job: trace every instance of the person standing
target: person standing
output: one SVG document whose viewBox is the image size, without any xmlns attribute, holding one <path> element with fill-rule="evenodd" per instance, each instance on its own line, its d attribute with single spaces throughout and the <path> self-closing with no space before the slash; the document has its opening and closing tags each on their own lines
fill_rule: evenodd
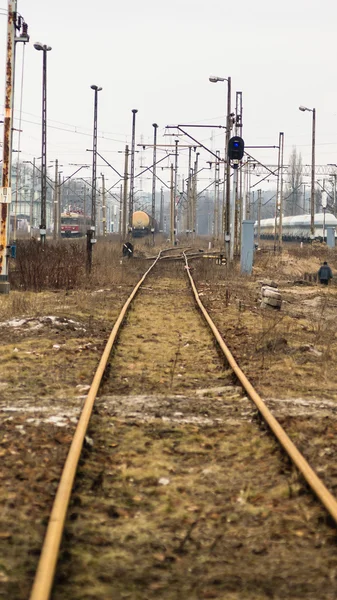
<svg viewBox="0 0 337 600">
<path fill-rule="evenodd" d="M 326 261 L 325 260 L 323 264 L 320 268 L 318 272 L 318 276 L 320 283 L 324 285 L 328 285 L 330 280 L 333 276 L 332 277 L 332 272 L 330 267 Z"/>
</svg>

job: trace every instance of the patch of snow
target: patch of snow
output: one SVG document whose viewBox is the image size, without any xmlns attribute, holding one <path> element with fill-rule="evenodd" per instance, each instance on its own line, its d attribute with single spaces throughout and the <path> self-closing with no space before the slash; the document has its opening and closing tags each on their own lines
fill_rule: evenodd
<svg viewBox="0 0 337 600">
<path fill-rule="evenodd" d="M 15 319 L 8 321 L 0 324 L 2 325 L 6 325 L 14 327 L 19 327 L 23 325 L 26 321 L 25 319 Z"/>
<path fill-rule="evenodd" d="M 90 389 L 90 385 L 79 384 L 75 387 L 80 391 L 78 392 L 84 392 L 89 390 Z"/>
<path fill-rule="evenodd" d="M 170 482 L 171 481 L 167 478 L 166 478 L 163 477 L 158 480 L 159 485 L 161 485 L 165 486 L 169 484 Z"/>
<path fill-rule="evenodd" d="M 0 327 L 12 327 L 16 328 L 25 326 L 32 330 L 41 329 L 45 325 L 49 324 L 57 326 L 62 326 L 66 327 L 71 324 L 80 330 L 85 331 L 85 330 L 80 323 L 74 320 L 63 317 L 58 317 L 51 315 L 40 317 L 34 317 L 17 319 L 13 319 L 0 323 Z"/>
<path fill-rule="evenodd" d="M 65 427 L 63 426 L 67 425 L 67 421 L 68 419 L 62 415 L 53 415 L 44 420 L 45 423 L 50 423 L 54 424 L 59 427 Z"/>
</svg>

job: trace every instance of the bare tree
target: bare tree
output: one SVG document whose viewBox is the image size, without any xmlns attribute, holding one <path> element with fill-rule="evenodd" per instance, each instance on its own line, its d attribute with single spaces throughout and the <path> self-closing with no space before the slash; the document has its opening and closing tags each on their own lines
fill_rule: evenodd
<svg viewBox="0 0 337 600">
<path fill-rule="evenodd" d="M 302 170 L 302 157 L 300 153 L 297 153 L 296 147 L 294 147 L 290 156 L 289 161 L 288 174 L 287 189 L 286 193 L 287 199 L 285 203 L 285 214 L 291 216 L 298 214 L 303 214 L 304 210 L 302 199 L 302 185 L 303 181 Z"/>
</svg>

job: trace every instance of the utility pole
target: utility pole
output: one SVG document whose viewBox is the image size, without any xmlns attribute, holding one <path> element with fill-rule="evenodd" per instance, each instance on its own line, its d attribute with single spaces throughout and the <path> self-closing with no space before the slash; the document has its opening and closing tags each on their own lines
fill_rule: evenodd
<svg viewBox="0 0 337 600">
<path fill-rule="evenodd" d="M 127 222 L 127 209 L 128 187 L 128 170 L 129 152 L 129 148 L 126 144 L 125 151 L 124 177 L 123 201 L 123 207 L 122 230 L 122 237 L 125 242 L 127 238 L 128 226 L 128 222 L 131 223 L 131 230 L 132 228 L 132 214 L 129 210 L 129 218 Z"/>
<path fill-rule="evenodd" d="M 161 191 L 160 208 L 159 227 L 159 231 L 162 232 L 163 232 L 164 228 L 164 192 L 163 187 L 161 187 Z"/>
<path fill-rule="evenodd" d="M 86 185 L 84 185 L 83 188 L 83 219 L 84 227 L 86 230 L 87 226 L 87 218 L 86 214 L 87 210 L 86 203 Z"/>
<path fill-rule="evenodd" d="M 280 152 L 280 194 L 279 205 L 280 209 L 279 218 L 279 233 L 278 237 L 279 247 L 280 251 L 282 247 L 282 232 L 283 210 L 283 171 L 284 149 L 284 134 L 282 131 L 280 134 L 280 143 L 281 147 Z"/>
<path fill-rule="evenodd" d="M 196 153 L 196 157 L 194 165 L 193 181 L 192 188 L 192 208 L 191 212 L 192 216 L 192 234 L 194 240 L 196 236 L 196 228 L 197 230 L 196 224 L 197 202 L 197 181 L 198 163 L 199 153 Z"/>
<path fill-rule="evenodd" d="M 312 239 L 314 239 L 315 231 L 314 219 L 315 211 L 315 148 L 316 126 L 316 110 L 314 107 L 312 110 L 313 117 L 312 124 L 312 154 L 311 177 L 311 231 Z"/>
<path fill-rule="evenodd" d="M 45 243 L 47 226 L 46 214 L 47 186 L 46 180 L 47 172 L 47 163 L 46 165 L 47 157 L 46 155 L 47 151 L 47 109 L 46 86 L 47 62 L 47 51 L 43 51 L 43 82 L 42 89 L 43 87 L 42 102 L 42 138 L 41 181 L 41 214 L 40 235 L 42 247 Z"/>
<path fill-rule="evenodd" d="M 96 224 L 96 183 L 97 175 L 96 177 L 97 167 L 97 136 L 98 114 L 98 92 L 103 89 L 95 85 L 90 86 L 94 91 L 94 107 L 93 130 L 93 152 L 92 175 L 92 192 L 91 215 L 91 221 L 92 231 L 95 232 Z"/>
<path fill-rule="evenodd" d="M 218 157 L 215 162 L 214 196 L 214 225 L 213 229 L 214 241 L 217 242 L 219 237 L 219 169 L 220 165 Z M 217 156 L 220 156 L 220 152 L 216 151 Z"/>
<path fill-rule="evenodd" d="M 227 265 L 229 264 L 230 254 L 230 241 L 231 237 L 230 224 L 230 180 L 230 162 L 228 156 L 228 148 L 230 136 L 231 126 L 231 77 L 228 77 L 227 81 L 228 85 L 227 92 L 227 118 L 225 159 L 226 161 L 226 193 L 225 214 L 225 218 L 224 237 L 226 257 L 227 261 Z"/>
<path fill-rule="evenodd" d="M 258 223 L 257 236 L 257 243 L 259 247 L 260 241 L 260 231 L 261 217 L 261 213 L 262 195 L 262 191 L 260 188 L 258 191 L 258 212 L 257 219 Z"/>
<path fill-rule="evenodd" d="M 333 194 L 334 212 L 335 217 L 337 214 L 336 197 L 336 180 L 337 174 L 335 173 L 332 174 L 333 180 Z"/>
<path fill-rule="evenodd" d="M 129 228 L 132 232 L 132 217 L 134 210 L 134 181 L 135 159 L 135 133 L 136 119 L 136 115 L 138 111 L 137 109 L 132 109 L 132 115 L 133 113 L 132 122 L 132 134 L 131 157 L 131 161 L 130 182 L 130 186 L 129 209 Z"/>
<path fill-rule="evenodd" d="M 281 150 L 282 134 L 280 131 L 279 135 L 278 156 L 277 179 L 276 197 L 275 208 L 275 214 L 274 237 L 274 251 L 276 251 L 276 246 L 278 231 L 278 227 L 277 218 L 279 214 L 279 197 L 280 181 L 280 177 L 281 155 Z"/>
<path fill-rule="evenodd" d="M 34 210 L 35 190 L 35 156 L 33 159 L 33 170 L 31 180 L 31 187 L 30 208 L 30 237 L 32 237 L 33 230 L 34 216 Z"/>
<path fill-rule="evenodd" d="M 177 226 L 177 206 L 176 202 L 177 196 L 177 188 L 178 166 L 178 148 L 179 140 L 175 140 L 175 162 L 174 183 L 174 244 L 176 244 Z"/>
<path fill-rule="evenodd" d="M 2 174 L 2 185 L 0 197 L 0 293 L 5 294 L 9 294 L 8 268 L 9 254 L 9 222 L 11 195 L 11 174 L 12 152 L 13 101 L 14 69 L 14 52 L 17 6 L 16 0 L 8 0 L 7 31 L 6 81 L 4 111 L 3 163 Z"/>
<path fill-rule="evenodd" d="M 42 82 L 42 140 L 41 163 L 41 209 L 40 232 L 41 245 L 44 246 L 46 238 L 47 226 L 47 53 L 53 49 L 49 46 L 38 42 L 34 44 L 34 48 L 38 51 L 42 51 L 43 57 Z"/>
<path fill-rule="evenodd" d="M 107 215 L 106 206 L 106 197 L 105 182 L 105 178 L 103 173 L 101 174 L 102 180 L 102 216 L 103 232 L 103 236 L 106 237 L 107 233 L 107 228 L 106 213 Z"/>
<path fill-rule="evenodd" d="M 53 215 L 54 227 L 53 232 L 53 236 L 54 242 L 57 238 L 57 227 L 58 217 L 57 219 L 58 212 L 57 207 L 58 209 L 58 195 L 59 191 L 58 186 L 58 159 L 56 159 L 55 162 L 55 174 L 54 189 L 54 193 L 53 208 L 54 206 Z"/>
<path fill-rule="evenodd" d="M 238 220 L 237 199 L 238 195 L 237 191 L 238 185 L 238 169 L 234 169 L 233 178 L 233 188 L 232 197 L 233 199 L 232 204 L 231 217 L 232 221 L 231 226 L 230 252 L 230 259 L 233 260 L 234 256 L 234 252 L 237 247 L 237 236 Z"/>
<path fill-rule="evenodd" d="M 188 170 L 187 191 L 187 208 L 186 231 L 187 237 L 189 236 L 191 229 L 191 199 L 192 185 L 191 164 L 192 164 L 191 159 L 192 148 L 190 145 L 189 149 Z"/>
<path fill-rule="evenodd" d="M 90 274 L 92 266 L 92 258 L 93 244 L 95 243 L 96 219 L 96 190 L 97 168 L 97 136 L 98 114 L 98 92 L 102 90 L 102 88 L 95 85 L 91 85 L 91 88 L 94 92 L 94 106 L 93 129 L 93 150 L 92 173 L 92 183 L 91 206 L 91 226 L 87 230 L 86 234 L 87 238 L 87 273 Z"/>
<path fill-rule="evenodd" d="M 62 203 L 64 188 L 64 180 L 65 180 L 64 176 L 62 177 L 61 172 L 59 172 L 58 175 L 58 184 L 57 205 L 57 237 L 61 239 L 61 219 L 62 207 Z M 63 181 L 61 181 L 61 177 L 63 179 Z"/>
<path fill-rule="evenodd" d="M 17 237 L 17 220 L 18 206 L 18 202 L 19 190 L 21 186 L 21 166 L 18 159 L 16 167 L 16 177 L 15 194 L 14 213 L 13 234 L 13 240 L 15 244 Z"/>
<path fill-rule="evenodd" d="M 153 245 L 155 245 L 155 229 L 154 225 L 155 219 L 155 206 L 156 184 L 156 162 L 157 130 L 158 126 L 155 122 L 153 125 L 154 131 L 153 154 L 153 167 L 152 171 L 153 175 L 152 184 L 152 223 L 151 228 L 153 236 Z"/>
<path fill-rule="evenodd" d="M 235 227 L 236 253 L 239 254 L 241 250 L 241 243 L 242 213 L 242 167 L 237 174 L 235 200 Z M 236 91 L 236 100 L 235 133 L 236 136 L 243 137 L 242 131 L 243 127 L 243 116 L 242 93 L 241 91 Z"/>
<path fill-rule="evenodd" d="M 102 191 L 99 187 L 99 184 L 97 184 L 98 188 L 97 186 L 98 195 L 96 207 L 96 237 L 98 238 L 101 234 L 101 213 L 102 199 L 101 201 L 102 195 Z"/>
<path fill-rule="evenodd" d="M 170 240 L 172 245 L 174 246 L 175 244 L 174 221 L 174 213 L 175 209 L 174 204 L 174 167 L 172 163 L 170 169 L 171 174 L 170 199 Z"/>
<path fill-rule="evenodd" d="M 123 187 L 121 183 L 120 187 L 119 202 L 119 220 L 118 233 L 121 238 L 123 229 L 122 231 L 123 205 Z"/>
</svg>

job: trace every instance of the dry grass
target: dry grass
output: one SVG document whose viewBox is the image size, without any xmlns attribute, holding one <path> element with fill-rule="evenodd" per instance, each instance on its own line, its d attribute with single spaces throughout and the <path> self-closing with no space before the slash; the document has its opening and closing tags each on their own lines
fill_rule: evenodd
<svg viewBox="0 0 337 600">
<path fill-rule="evenodd" d="M 334 543 L 332 532 L 319 522 L 321 510 L 310 496 L 303 497 L 304 490 L 295 472 L 283 463 L 275 443 L 268 434 L 261 435 L 255 424 L 237 419 L 236 427 L 223 423 L 217 427 L 182 425 L 162 422 L 160 400 L 157 405 L 157 418 L 150 423 L 140 425 L 136 419 L 117 419 L 109 426 L 105 407 L 109 400 L 102 398 L 90 430 L 95 446 L 87 452 L 80 472 L 67 527 L 67 540 L 63 545 L 64 559 L 61 563 L 55 595 L 56 600 L 71 597 L 75 599 L 107 598 L 112 597 L 140 600 L 160 597 L 169 600 L 184 596 L 192 599 L 233 597 L 248 600 L 267 599 L 278 587 L 278 598 L 290 598 L 293 591 L 304 598 L 310 592 L 329 598 L 323 591 L 330 569 L 337 564 L 335 560 L 331 561 L 331 547 Z M 315 561 L 310 560 L 311 550 L 318 540 L 325 540 L 323 548 L 314 550 Z M 200 408 L 192 394 L 189 399 L 192 413 Z M 201 405 L 205 413 L 211 408 L 208 400 Z M 173 401 L 171 412 L 179 410 L 179 401 Z M 222 408 L 219 403 L 217 413 L 221 418 Z"/>
<path fill-rule="evenodd" d="M 232 380 L 199 316 L 193 311 L 182 264 L 168 264 L 147 282 L 138 303 L 127 317 L 134 333 L 122 332 L 108 378 L 98 400 L 89 433 L 94 445 L 85 448 L 68 521 L 55 599 L 94 600 L 159 598 L 174 600 L 183 596 L 190 599 L 259 600 L 270 598 L 310 598 L 330 600 L 337 594 L 334 532 L 328 527 L 324 511 L 310 495 L 257 419 L 250 403 L 235 392 L 195 394 L 196 388 L 228 385 Z M 337 331 L 334 318 L 337 300 L 334 286 L 324 291 L 318 286 L 296 287 L 291 283 L 305 272 L 315 271 L 324 256 L 316 249 L 313 256 L 306 255 L 258 256 L 253 278 L 241 277 L 235 267 L 231 272 L 204 259 L 193 262 L 193 272 L 204 301 L 236 357 L 264 396 L 336 398 Z M 28 329 L 1 329 L 2 338 L 0 379 L 2 398 L 9 403 L 32 408 L 41 402 L 46 409 L 57 404 L 79 408 L 82 400 L 75 385 L 90 382 L 104 340 L 129 291 L 149 264 L 141 259 L 120 263 L 120 245 L 107 242 L 96 246 L 93 272 L 89 280 L 79 280 L 79 289 L 35 293 L 14 291 L 7 297 L 0 297 L 0 321 L 20 316 L 39 317 L 52 314 L 77 321 L 85 331 L 48 326 L 36 331 Z M 0 451 L 5 467 L 0 497 L 3 529 L 8 537 L 1 537 L 0 581 L 6 598 L 26 599 L 62 462 L 69 444 L 73 425 L 70 421 L 66 428 L 29 423 L 24 412 L 6 417 Z M 280 414 L 283 425 L 326 479 L 331 489 L 336 488 L 337 426 L 333 419 L 289 418 L 286 409 Z M 258 278 L 276 275 L 285 301 L 281 312 L 262 311 L 257 307 Z M 136 248 L 139 255 L 153 252 L 145 243 Z M 153 394 L 140 401 L 139 392 Z M 328 262 L 337 266 L 334 252 Z"/>
</svg>

